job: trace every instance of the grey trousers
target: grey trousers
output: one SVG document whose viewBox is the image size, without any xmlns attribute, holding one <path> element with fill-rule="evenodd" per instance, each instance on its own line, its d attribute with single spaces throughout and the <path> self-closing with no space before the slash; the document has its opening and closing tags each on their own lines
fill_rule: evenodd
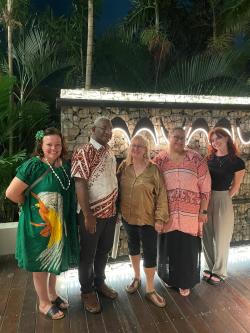
<svg viewBox="0 0 250 333">
<path fill-rule="evenodd" d="M 208 222 L 204 224 L 203 244 L 203 248 L 205 260 L 205 269 L 206 269 L 223 277 L 227 277 L 227 265 L 230 246 L 234 225 L 234 213 L 233 209 L 232 200 L 229 195 L 228 191 L 212 191 L 211 197 L 208 209 Z"/>
</svg>

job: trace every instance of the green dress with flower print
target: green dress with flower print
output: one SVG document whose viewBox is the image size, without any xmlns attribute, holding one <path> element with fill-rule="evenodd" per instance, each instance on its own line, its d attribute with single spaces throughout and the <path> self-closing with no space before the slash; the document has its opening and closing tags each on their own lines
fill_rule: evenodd
<svg viewBox="0 0 250 333">
<path fill-rule="evenodd" d="M 58 274 L 69 269 L 71 267 L 77 266 L 79 255 L 79 247 L 76 220 L 76 207 L 74 183 L 70 176 L 70 165 L 64 161 L 63 167 L 53 168 L 66 189 L 68 184 L 68 179 L 65 174 L 64 169 L 72 182 L 68 190 L 63 189 L 58 179 L 51 171 L 44 176 L 25 196 L 25 201 L 21 209 L 17 235 L 16 258 L 20 267 L 32 272 L 48 272 Z M 33 157 L 22 164 L 17 170 L 16 177 L 25 183 L 30 186 L 41 176 L 45 173 L 49 166 L 37 157 Z"/>
</svg>

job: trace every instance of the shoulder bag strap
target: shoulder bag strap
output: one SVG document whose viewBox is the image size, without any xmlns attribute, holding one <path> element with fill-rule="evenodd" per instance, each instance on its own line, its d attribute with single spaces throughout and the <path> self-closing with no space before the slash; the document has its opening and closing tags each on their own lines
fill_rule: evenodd
<svg viewBox="0 0 250 333">
<path fill-rule="evenodd" d="M 39 177 L 28 187 L 24 193 L 26 195 L 28 195 L 30 193 L 31 189 L 35 187 L 47 174 L 51 172 L 51 169 L 49 168 Z"/>
</svg>

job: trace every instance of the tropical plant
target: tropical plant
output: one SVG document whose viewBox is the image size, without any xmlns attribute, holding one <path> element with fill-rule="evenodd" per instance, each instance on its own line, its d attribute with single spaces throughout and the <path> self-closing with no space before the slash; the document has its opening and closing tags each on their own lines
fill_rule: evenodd
<svg viewBox="0 0 250 333">
<path fill-rule="evenodd" d="M 18 165 L 25 159 L 26 155 L 25 151 L 21 151 L 21 152 L 14 154 L 10 156 L 0 155 L 0 172 L 1 176 L 0 191 L 0 222 L 7 222 L 16 221 L 18 216 L 18 210 L 17 205 L 15 205 L 6 199 L 5 198 L 5 191 L 12 179 L 15 175 L 15 171 Z"/>
<path fill-rule="evenodd" d="M 154 71 L 155 89 L 157 88 L 160 72 L 164 70 L 166 58 L 170 53 L 172 48 L 172 43 L 169 39 L 167 35 L 166 31 L 161 28 L 160 17 L 160 5 L 165 5 L 170 1 L 148 0 L 132 0 L 133 8 L 125 20 L 123 26 L 124 31 L 127 35 L 128 39 L 130 40 L 137 36 L 143 45 L 146 45 L 153 58 L 154 67 Z"/>
<path fill-rule="evenodd" d="M 71 66 L 64 57 L 58 55 L 57 50 L 58 45 L 51 41 L 48 35 L 34 25 L 29 31 L 24 30 L 16 39 L 13 48 L 13 55 L 14 73 L 16 77 L 13 93 L 15 103 L 12 108 L 12 120 L 14 117 L 14 122 L 19 124 L 16 132 L 17 142 L 17 147 L 21 149 L 26 146 L 30 147 L 30 140 L 23 140 L 34 133 L 38 128 L 45 127 L 49 120 L 49 111 L 48 104 L 43 101 L 39 91 L 42 86 L 47 83 L 49 78 L 59 72 Z M 1 67 L 2 71 L 7 71 L 6 63 L 3 61 Z"/>
<path fill-rule="evenodd" d="M 151 90 L 154 82 L 153 82 L 151 74 L 151 66 L 150 57 L 146 47 L 134 41 L 128 41 L 121 31 L 118 29 L 111 30 L 96 41 L 95 48 L 95 64 L 93 70 L 93 85 L 96 87 L 107 87 L 114 90 L 131 91 L 144 91 Z"/>
<path fill-rule="evenodd" d="M 220 55 L 216 54 L 212 55 L 207 53 L 197 55 L 184 59 L 180 60 L 174 65 L 170 69 L 165 75 L 166 75 L 165 79 L 161 81 L 161 90 L 167 93 L 189 94 L 196 95 L 249 95 L 249 88 L 246 81 L 242 76 L 239 69 L 237 69 L 235 65 L 240 57 L 241 53 L 235 51 Z"/>
<path fill-rule="evenodd" d="M 25 158 L 26 154 L 24 151 L 22 151 L 16 154 L 9 155 L 7 147 L 10 133 L 14 131 L 17 125 L 9 116 L 10 115 L 9 108 L 10 106 L 9 101 L 9 97 L 11 89 L 14 83 L 14 79 L 12 79 L 7 76 L 0 76 L 0 172 L 1 176 L 0 191 L 0 221 L 12 221 L 16 218 L 17 210 L 9 201 L 5 200 L 5 191 L 12 178 L 14 177 L 16 166 Z"/>
</svg>

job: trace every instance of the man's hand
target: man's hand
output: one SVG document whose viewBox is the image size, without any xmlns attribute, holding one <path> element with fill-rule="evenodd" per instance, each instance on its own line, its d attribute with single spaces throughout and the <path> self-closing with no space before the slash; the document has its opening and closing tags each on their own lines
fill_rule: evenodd
<svg viewBox="0 0 250 333">
<path fill-rule="evenodd" d="M 94 234 L 96 231 L 96 218 L 92 213 L 88 213 L 85 217 L 84 215 L 84 219 L 85 227 L 86 231 L 92 234 Z"/>
</svg>

